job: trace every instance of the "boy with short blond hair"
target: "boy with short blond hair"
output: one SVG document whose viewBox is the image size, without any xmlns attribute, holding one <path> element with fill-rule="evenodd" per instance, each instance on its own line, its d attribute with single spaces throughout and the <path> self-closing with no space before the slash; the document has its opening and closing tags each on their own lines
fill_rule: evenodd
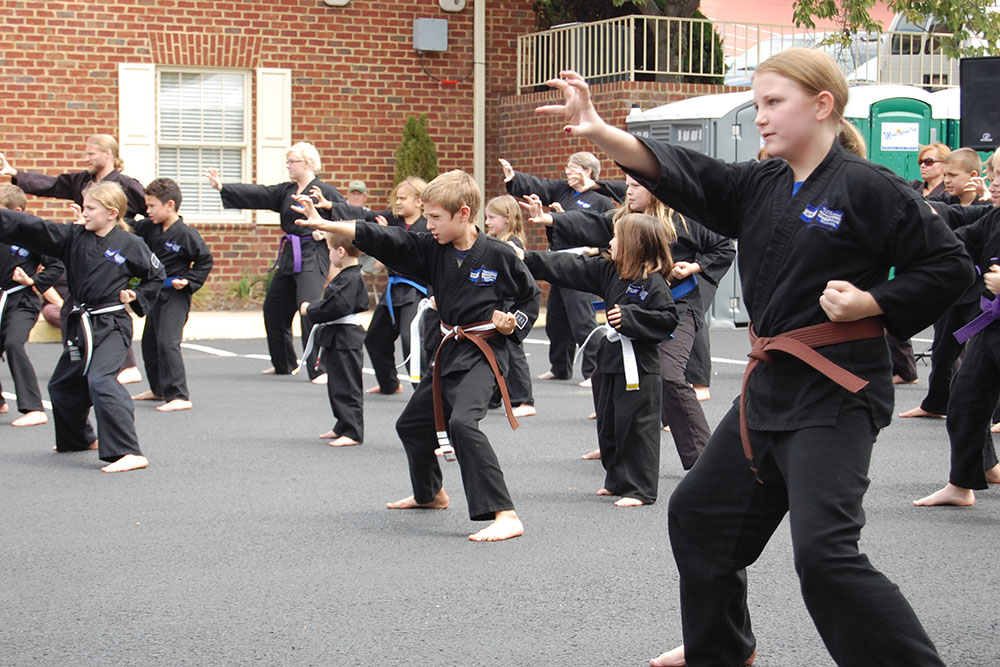
<svg viewBox="0 0 1000 667">
<path fill-rule="evenodd" d="M 449 504 L 436 451 L 457 457 L 472 520 L 493 522 L 468 538 L 473 541 L 499 541 L 521 536 L 524 528 L 514 509 L 496 454 L 477 424 L 487 413 L 490 400 L 498 385 L 505 400 L 511 425 L 516 428 L 503 378 L 507 368 L 507 339 L 522 341 L 537 316 L 540 292 L 531 274 L 508 245 L 479 232 L 474 220 L 483 199 L 474 179 L 462 171 L 451 171 L 433 180 L 422 194 L 428 234 L 363 222 L 326 222 L 316 214 L 308 197 L 299 197 L 300 209 L 308 217 L 302 224 L 352 237 L 356 246 L 393 268 L 430 284 L 441 319 L 442 340 L 438 348 L 432 376 L 423 378 L 395 425 L 407 453 L 413 495 L 386 506 L 391 509 L 445 509 Z M 495 309 L 502 303 L 512 303 L 509 313 Z"/>
</svg>

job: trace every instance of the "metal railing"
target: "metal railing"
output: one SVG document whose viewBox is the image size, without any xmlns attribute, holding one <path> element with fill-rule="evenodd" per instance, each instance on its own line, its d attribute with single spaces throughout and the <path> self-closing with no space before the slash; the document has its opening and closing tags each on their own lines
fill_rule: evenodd
<svg viewBox="0 0 1000 667">
<path fill-rule="evenodd" d="M 887 83 L 916 85 L 936 89 L 959 85 L 959 61 L 944 54 L 940 42 L 952 35 L 945 33 L 898 32 L 859 33 L 845 42 L 835 30 L 806 30 L 795 26 L 717 22 L 700 19 L 634 15 L 590 23 L 569 25 L 518 37 L 517 91 L 538 89 L 564 69 L 576 70 L 592 82 L 661 80 L 748 85 L 756 66 L 775 53 L 796 46 L 821 49 L 832 56 L 851 83 Z"/>
</svg>

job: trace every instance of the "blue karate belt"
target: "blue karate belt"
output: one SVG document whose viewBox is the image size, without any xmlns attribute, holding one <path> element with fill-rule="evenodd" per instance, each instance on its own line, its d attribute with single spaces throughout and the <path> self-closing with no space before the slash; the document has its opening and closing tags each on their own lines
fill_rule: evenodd
<svg viewBox="0 0 1000 667">
<path fill-rule="evenodd" d="M 74 305 L 70 313 L 70 317 L 79 317 L 83 336 L 81 341 L 85 352 L 81 357 L 86 360 L 82 374 L 87 376 L 92 361 L 93 351 L 93 332 L 91 324 L 91 317 L 120 311 L 125 309 L 125 304 L 120 302 L 111 302 L 113 303 L 90 307 L 85 304 Z M 67 340 L 66 345 L 71 348 L 71 359 L 75 345 L 72 340 Z"/>
<path fill-rule="evenodd" d="M 392 287 L 397 284 L 405 284 L 414 288 L 420 292 L 426 297 L 428 294 L 428 288 L 412 280 L 402 276 L 390 275 L 388 278 L 388 282 L 385 297 L 385 303 L 388 309 L 393 326 L 397 325 L 392 300 Z"/>
<path fill-rule="evenodd" d="M 957 341 L 962 344 L 966 342 L 973 336 L 986 328 L 995 321 L 1000 320 L 1000 297 L 996 297 L 991 300 L 984 296 L 981 296 L 980 307 L 982 312 L 973 320 L 958 330 L 953 333 Z"/>
<path fill-rule="evenodd" d="M 672 297 L 675 301 L 685 296 L 695 289 L 698 285 L 697 275 L 693 274 L 686 279 L 670 288 Z"/>
<path fill-rule="evenodd" d="M 164 281 L 162 287 L 167 288 L 173 288 L 172 281 L 181 277 L 179 276 L 168 276 Z"/>
</svg>

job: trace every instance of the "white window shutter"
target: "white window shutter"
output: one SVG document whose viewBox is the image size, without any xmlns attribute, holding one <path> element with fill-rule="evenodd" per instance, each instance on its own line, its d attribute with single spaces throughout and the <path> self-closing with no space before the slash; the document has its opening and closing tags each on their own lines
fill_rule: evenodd
<svg viewBox="0 0 1000 667">
<path fill-rule="evenodd" d="M 284 163 L 286 150 L 291 143 L 291 70 L 276 68 L 257 68 L 256 73 L 256 126 L 257 130 L 256 153 L 257 164 L 256 179 L 257 184 L 268 185 L 285 182 L 288 178 Z M 258 224 L 279 224 L 278 213 L 260 211 L 258 217 Z"/>
<path fill-rule="evenodd" d="M 155 154 L 156 150 L 155 138 L 156 106 L 155 65 L 144 63 L 119 63 L 118 70 L 119 130 L 118 135 L 120 155 L 124 162 L 124 172 L 146 185 L 155 178 L 156 162 Z"/>
</svg>

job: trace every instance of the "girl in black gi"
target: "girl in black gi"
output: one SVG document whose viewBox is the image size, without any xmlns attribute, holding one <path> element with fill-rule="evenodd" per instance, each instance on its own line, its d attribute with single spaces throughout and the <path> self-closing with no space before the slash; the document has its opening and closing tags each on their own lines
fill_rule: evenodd
<svg viewBox="0 0 1000 667">
<path fill-rule="evenodd" d="M 45 221 L 22 213 L 0 210 L 0 240 L 15 240 L 34 251 L 58 257 L 64 262 L 74 306 L 67 325 L 68 340 L 47 387 L 53 407 L 57 452 L 98 449 L 100 458 L 109 463 L 102 472 L 123 472 L 147 467 L 148 461 L 138 447 L 131 397 L 116 378 L 132 336 L 132 322 L 124 306 L 130 303 L 139 316 L 148 312 L 166 276 L 160 263 L 140 238 L 130 233 L 122 217 L 127 205 L 124 192 L 116 183 L 97 183 L 84 190 L 83 224 L 68 225 Z M 97 436 L 88 419 L 90 407 L 94 407 L 98 431 Z"/>
<path fill-rule="evenodd" d="M 832 59 L 818 51 L 791 48 L 767 60 L 755 72 L 753 86 L 757 125 L 773 159 L 731 165 L 687 149 L 631 135 L 606 125 L 593 108 L 585 81 L 573 72 L 549 83 L 563 91 L 567 102 L 539 110 L 566 116 L 565 132 L 590 138 L 663 202 L 721 234 L 739 239 L 743 293 L 757 337 L 744 380 L 745 398 L 720 423 L 698 461 L 674 491 L 668 511 L 671 545 L 679 572 L 684 645 L 653 659 L 652 665 L 739 665 L 751 662 L 757 651 L 746 600 L 746 567 L 754 562 L 785 515 L 789 515 L 796 569 L 805 603 L 831 655 L 839 665 L 943 665 L 934 647 L 902 593 L 858 551 L 869 462 L 875 437 L 891 418 L 893 392 L 883 326 L 906 338 L 933 322 L 972 281 L 971 263 L 952 231 L 905 182 L 888 170 L 846 152 L 837 140 L 848 95 L 847 83 Z M 896 279 L 886 281 L 890 266 L 896 266 Z"/>
<path fill-rule="evenodd" d="M 600 392 L 597 401 L 597 427 L 602 463 L 606 471 L 605 484 L 596 494 L 622 496 L 614 505 L 620 507 L 645 505 L 655 502 L 658 488 L 660 439 L 659 414 L 661 399 L 660 364 L 658 346 L 677 327 L 677 311 L 664 275 L 673 267 L 665 225 L 659 219 L 643 214 L 629 213 L 617 219 L 609 254 L 592 257 L 568 253 L 518 252 L 536 278 L 564 286 L 581 286 L 586 292 L 601 295 L 608 307 L 608 326 L 598 330 L 603 336 L 597 347 L 596 385 Z"/>
<path fill-rule="evenodd" d="M 40 255 L 20 246 L 0 243 L 0 355 L 5 355 L 9 364 L 17 396 L 18 410 L 22 415 L 11 422 L 11 426 L 18 427 L 40 425 L 48 422 L 34 369 L 25 349 L 31 330 L 37 322 L 41 304 L 33 288 L 45 293 L 63 273 L 64 265 L 54 258 Z M 24 192 L 17 185 L 5 184 L 0 186 L 0 208 L 22 211 L 27 203 Z M 4 398 L 0 394 L 0 414 L 9 412 L 9 408 Z"/>
<path fill-rule="evenodd" d="M 247 184 L 222 184 L 217 169 L 208 169 L 207 174 L 210 184 L 220 192 L 224 208 L 233 208 L 271 210 L 279 213 L 282 236 L 277 258 L 272 268 L 275 272 L 265 297 L 263 312 L 268 348 L 272 366 L 262 373 L 284 375 L 290 374 L 299 365 L 292 341 L 292 322 L 302 301 L 315 301 L 321 297 L 329 268 L 328 252 L 321 236 L 314 237 L 294 222 L 300 216 L 291 209 L 294 202 L 290 196 L 309 192 L 318 187 L 326 199 L 336 203 L 343 203 L 344 199 L 335 188 L 318 180 L 316 173 L 321 169 L 319 153 L 310 143 L 300 142 L 286 150 L 286 164 L 291 181 L 271 186 Z M 319 375 L 314 358 L 306 363 L 309 379 L 316 380 Z M 311 326 L 307 318 L 301 317 L 302 341 L 305 345 Z"/>
</svg>

